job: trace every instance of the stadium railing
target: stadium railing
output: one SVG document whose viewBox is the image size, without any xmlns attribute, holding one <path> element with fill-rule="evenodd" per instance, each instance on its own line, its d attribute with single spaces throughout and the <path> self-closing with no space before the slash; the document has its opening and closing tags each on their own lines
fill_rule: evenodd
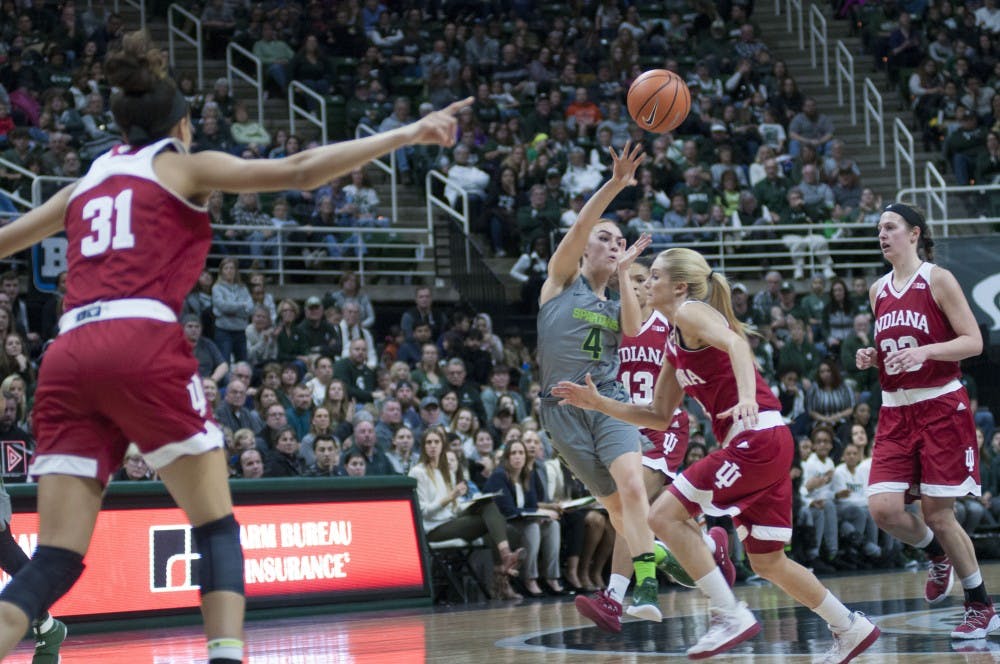
<svg viewBox="0 0 1000 664">
<path fill-rule="evenodd" d="M 897 201 L 922 206 L 935 237 L 945 237 L 993 233 L 1000 229 L 1000 183 L 968 186 L 946 186 L 941 175 L 930 162 L 925 170 L 925 186 L 902 189 L 897 195 Z"/>
<path fill-rule="evenodd" d="M 916 167 L 914 143 L 914 139 L 912 134 L 900 118 L 895 118 L 893 124 L 893 148 L 895 167 L 896 189 L 911 188 L 916 187 Z M 909 178 L 904 180 L 903 163 L 907 164 L 906 174 Z"/>
<path fill-rule="evenodd" d="M 250 85 L 256 91 L 257 115 L 257 121 L 262 124 L 265 120 L 263 108 L 264 92 L 263 66 L 261 60 L 250 51 L 234 42 L 230 42 L 226 49 L 226 74 L 228 86 L 231 93 L 234 89 L 233 84 L 234 76 Z M 254 76 L 249 74 L 234 63 L 234 54 L 238 55 L 254 65 Z"/>
<path fill-rule="evenodd" d="M 877 128 L 877 136 L 880 158 L 880 166 L 884 168 L 886 164 L 885 133 L 883 110 L 883 99 L 875 84 L 870 78 L 866 77 L 863 84 L 863 107 L 865 119 L 865 133 L 866 145 L 870 147 L 872 143 L 871 124 L 875 124 Z"/>
<path fill-rule="evenodd" d="M 204 44 L 201 20 L 197 16 L 178 4 L 172 4 L 168 9 L 167 15 L 168 39 L 168 51 L 170 66 L 176 69 L 175 48 L 175 38 L 180 39 L 195 48 L 197 61 L 196 65 L 198 89 L 204 89 Z M 185 30 L 178 17 L 182 17 L 188 21 L 194 26 L 195 36 L 191 37 Z"/>
<path fill-rule="evenodd" d="M 321 144 L 329 143 L 328 137 L 327 104 L 326 98 L 298 81 L 292 80 L 288 88 L 288 111 L 291 134 L 297 134 L 297 127 L 296 120 L 298 116 L 319 129 Z M 306 97 L 315 101 L 318 114 L 307 105 L 300 105 L 296 100 L 296 92 L 300 93 Z M 393 212 L 393 219 L 397 218 Z"/>
<path fill-rule="evenodd" d="M 810 56 L 812 69 L 817 69 L 817 43 L 821 52 L 824 86 L 828 87 L 830 82 L 829 69 L 829 50 L 826 18 L 818 7 L 810 4 L 809 14 Z"/>
<path fill-rule="evenodd" d="M 856 84 L 854 62 L 854 57 L 841 39 L 836 42 L 835 59 L 835 71 L 838 99 L 838 105 L 844 106 L 844 87 L 847 86 L 851 126 L 857 125 L 856 94 Z"/>
</svg>

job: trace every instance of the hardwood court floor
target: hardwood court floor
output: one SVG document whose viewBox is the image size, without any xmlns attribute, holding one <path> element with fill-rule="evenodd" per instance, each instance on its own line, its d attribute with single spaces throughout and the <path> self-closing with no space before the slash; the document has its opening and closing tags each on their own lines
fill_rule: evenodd
<svg viewBox="0 0 1000 664">
<path fill-rule="evenodd" d="M 662 624 L 628 620 L 620 636 L 605 635 L 576 613 L 571 598 L 486 604 L 447 608 L 318 616 L 303 619 L 249 622 L 247 626 L 247 662 L 254 664 L 412 664 L 425 662 L 436 664 L 639 664 L 661 660 L 686 661 L 682 652 L 706 629 L 705 602 L 695 590 L 663 592 L 660 605 L 667 617 Z M 947 635 L 960 619 L 962 607 L 958 584 L 949 600 L 930 608 L 923 599 L 924 570 L 831 577 L 823 581 L 850 606 L 874 617 L 884 635 L 858 662 L 879 663 L 1000 662 L 1000 634 L 984 641 L 954 642 Z M 736 595 L 749 603 L 763 623 L 762 633 L 748 644 L 715 660 L 730 662 L 808 662 L 811 654 L 825 651 L 831 640 L 825 624 L 770 585 L 738 585 Z M 110 634 L 70 635 L 63 649 L 63 664 L 167 664 L 205 661 L 204 642 L 198 627 L 184 627 L 145 632 L 121 632 Z M 988 588 L 1000 593 L 1000 563 L 982 567 Z M 5 661 L 15 664 L 30 663 L 30 645 L 26 642 Z"/>
</svg>

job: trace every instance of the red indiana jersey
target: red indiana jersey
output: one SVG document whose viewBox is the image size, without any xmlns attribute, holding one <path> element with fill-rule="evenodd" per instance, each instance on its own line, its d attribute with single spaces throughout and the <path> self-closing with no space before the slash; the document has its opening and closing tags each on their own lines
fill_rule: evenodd
<svg viewBox="0 0 1000 664">
<path fill-rule="evenodd" d="M 948 341 L 956 337 L 954 330 L 931 294 L 930 279 L 933 264 L 924 261 L 902 290 L 897 291 L 892 282 L 892 271 L 877 282 L 876 290 L 874 335 L 878 356 L 880 383 L 883 390 L 889 391 L 940 386 L 960 377 L 959 363 L 934 360 L 930 360 L 903 371 L 889 372 L 884 363 L 886 354 L 907 348 Z"/>
<path fill-rule="evenodd" d="M 629 395 L 631 403 L 641 405 L 648 405 L 652 400 L 655 385 L 662 367 L 663 352 L 670 328 L 666 318 L 655 310 L 644 323 L 636 337 L 623 335 L 618 349 L 619 365 L 618 378 Z M 642 428 L 642 433 L 653 442 L 657 449 L 662 449 L 666 432 Z"/>
<path fill-rule="evenodd" d="M 739 401 L 736 379 L 728 353 L 710 346 L 694 350 L 688 350 L 681 345 L 679 331 L 675 329 L 668 337 L 665 348 L 666 359 L 673 365 L 679 385 L 702 406 L 711 421 L 714 435 L 722 445 L 733 423 L 732 417 L 720 418 L 716 416 L 736 405 Z M 755 370 L 756 388 L 756 400 L 760 411 L 780 411 L 780 404 L 759 372 Z"/>
<path fill-rule="evenodd" d="M 203 268 L 212 237 L 207 211 L 179 197 L 158 181 L 153 166 L 154 156 L 167 149 L 185 152 L 183 144 L 169 137 L 142 148 L 117 147 L 97 159 L 73 191 L 66 210 L 67 257 L 69 274 L 64 309 L 68 310 L 95 302 L 132 298 L 149 298 L 163 302 L 179 315 L 183 301 L 195 284 Z"/>
</svg>

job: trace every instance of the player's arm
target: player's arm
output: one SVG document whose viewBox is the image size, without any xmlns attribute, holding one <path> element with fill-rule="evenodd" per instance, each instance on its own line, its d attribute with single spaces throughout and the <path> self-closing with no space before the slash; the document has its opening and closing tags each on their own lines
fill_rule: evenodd
<svg viewBox="0 0 1000 664">
<path fill-rule="evenodd" d="M 859 348 L 856 352 L 855 362 L 857 369 L 864 370 L 876 365 L 877 361 L 877 350 L 873 347 Z M 875 312 L 877 292 L 880 281 L 876 281 L 869 289 L 870 308 L 873 313 Z"/>
<path fill-rule="evenodd" d="M 618 273 L 618 278 L 621 306 L 620 318 L 622 332 L 628 336 L 636 336 L 641 328 L 643 322 L 641 308 L 629 272 L 629 268 L 634 262 L 651 243 L 651 236 L 644 232 L 636 242 L 632 245 L 619 262 Z"/>
<path fill-rule="evenodd" d="M 746 339 L 731 328 L 719 312 L 707 304 L 697 305 L 680 307 L 674 316 L 676 324 L 684 337 L 699 346 L 711 346 L 727 353 L 733 368 L 738 392 L 738 403 L 722 413 L 714 414 L 719 418 L 733 417 L 734 420 L 747 420 L 751 425 L 756 423 L 758 408 L 756 397 L 756 369 L 751 349 Z"/>
<path fill-rule="evenodd" d="M 946 316 L 957 337 L 949 341 L 924 346 L 928 354 L 927 359 L 943 361 L 958 361 L 979 355 L 982 351 L 983 345 L 981 333 L 972 311 L 958 281 L 949 270 L 935 265 L 931 273 L 931 294 Z"/>
<path fill-rule="evenodd" d="M 589 410 L 594 410 L 623 421 L 645 428 L 662 431 L 669 428 L 674 412 L 681 402 L 683 393 L 670 362 L 665 361 L 656 383 L 652 400 L 648 405 L 641 405 L 622 402 L 601 395 L 597 390 L 589 373 L 586 377 L 584 386 L 567 381 L 562 381 L 552 388 L 552 395 L 561 399 L 560 405 L 570 405 Z"/>
<path fill-rule="evenodd" d="M 10 224 L 0 228 L 0 256 L 6 257 L 28 248 L 63 229 L 66 205 L 72 192 L 76 185 L 73 183 L 63 188 L 41 205 L 29 211 Z"/>
<path fill-rule="evenodd" d="M 540 302 L 544 302 L 558 294 L 578 273 L 580 260 L 583 255 L 590 235 L 594 228 L 601 221 L 601 216 L 611 202 L 625 187 L 635 184 L 635 172 L 644 159 L 641 145 L 626 143 L 620 156 L 612 147 L 608 147 L 613 163 L 613 176 L 600 187 L 584 205 L 576 221 L 563 238 L 548 263 L 548 275 L 541 292 Z"/>
<path fill-rule="evenodd" d="M 186 155 L 167 152 L 160 156 L 169 169 L 169 175 L 181 192 L 190 197 L 205 195 L 216 189 L 232 193 L 314 189 L 341 175 L 346 174 L 380 156 L 407 145 L 420 144 L 451 146 L 455 142 L 456 113 L 473 102 L 471 97 L 454 103 L 415 122 L 393 130 L 353 140 L 313 148 L 282 159 L 258 159 L 246 160 L 221 152 L 209 151 Z"/>
</svg>

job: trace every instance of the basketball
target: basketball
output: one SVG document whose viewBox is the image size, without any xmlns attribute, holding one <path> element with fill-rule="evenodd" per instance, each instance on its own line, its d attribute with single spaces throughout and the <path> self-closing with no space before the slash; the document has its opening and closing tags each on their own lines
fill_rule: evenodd
<svg viewBox="0 0 1000 664">
<path fill-rule="evenodd" d="M 690 91 L 683 79 L 672 71 L 661 69 L 645 71 L 630 86 L 627 96 L 627 105 L 629 113 L 635 122 L 646 131 L 660 133 L 671 131 L 682 123 L 690 111 L 691 101 Z"/>
</svg>

